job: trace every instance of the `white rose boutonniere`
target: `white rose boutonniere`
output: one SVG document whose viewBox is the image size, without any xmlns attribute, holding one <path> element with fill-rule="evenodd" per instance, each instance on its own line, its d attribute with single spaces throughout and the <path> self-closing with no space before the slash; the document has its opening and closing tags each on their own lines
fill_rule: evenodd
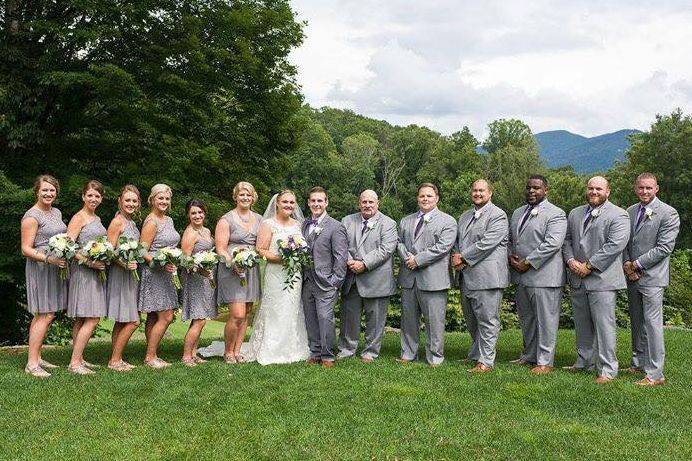
<svg viewBox="0 0 692 461">
<path fill-rule="evenodd" d="M 475 211 L 474 214 L 474 218 L 475 220 L 479 219 L 482 213 L 479 211 Z"/>
<path fill-rule="evenodd" d="M 653 214 L 653 210 L 650 208 L 645 208 L 645 212 L 644 213 L 647 219 L 651 219 Z"/>
<path fill-rule="evenodd" d="M 423 220 L 425 223 L 429 223 L 431 220 L 431 216 L 427 214 L 423 216 Z"/>
<path fill-rule="evenodd" d="M 366 228 L 369 230 L 373 229 L 375 227 L 375 223 L 371 221 L 368 221 L 366 225 Z"/>
<path fill-rule="evenodd" d="M 538 208 L 533 208 L 530 213 L 531 216 L 534 217 L 538 215 Z"/>
<path fill-rule="evenodd" d="M 323 229 L 322 227 L 318 226 L 317 225 L 314 229 L 314 232 L 316 236 L 319 236 Z"/>
<path fill-rule="evenodd" d="M 600 214 L 601 210 L 597 208 L 592 210 L 591 213 L 592 218 L 597 218 Z"/>
</svg>

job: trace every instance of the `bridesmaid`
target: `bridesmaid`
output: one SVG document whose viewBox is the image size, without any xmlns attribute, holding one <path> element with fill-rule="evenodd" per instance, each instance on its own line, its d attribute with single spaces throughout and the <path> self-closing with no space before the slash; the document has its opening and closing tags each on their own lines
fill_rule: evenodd
<svg viewBox="0 0 692 461">
<path fill-rule="evenodd" d="M 192 320 L 184 341 L 184 347 L 182 361 L 186 366 L 193 366 L 206 361 L 197 356 L 197 347 L 200 335 L 207 319 L 217 317 L 215 293 L 209 278 L 211 274 L 202 272 L 198 273 L 186 273 L 182 291 L 182 321 Z M 202 251 L 209 251 L 215 246 L 210 230 L 204 226 L 206 207 L 202 200 L 192 199 L 186 203 L 186 213 L 189 220 L 189 224 L 183 234 L 181 246 L 182 250 L 186 255 L 191 256 Z"/>
<path fill-rule="evenodd" d="M 178 308 L 178 295 L 171 276 L 177 271 L 176 265 L 168 264 L 164 268 L 144 266 L 142 271 L 138 303 L 139 312 L 147 313 L 145 328 L 145 334 L 147 345 L 144 363 L 151 368 L 162 368 L 171 365 L 158 357 L 158 348 L 165 332 L 174 319 L 174 310 Z M 171 206 L 172 192 L 171 188 L 165 184 L 158 184 L 152 187 L 148 200 L 151 210 L 143 225 L 140 240 L 148 252 L 145 256 L 146 263 L 150 265 L 155 251 L 165 247 L 176 248 L 180 240 L 180 235 L 175 229 L 173 221 L 167 214 Z"/>
<path fill-rule="evenodd" d="M 78 253 L 70 272 L 67 315 L 75 319 L 72 332 L 73 346 L 73 351 L 68 371 L 76 374 L 85 375 L 95 373 L 90 369 L 98 367 L 85 361 L 83 357 L 84 350 L 100 320 L 107 312 L 105 284 L 99 279 L 99 271 L 107 270 L 105 263 L 100 261 L 91 261 Z M 84 203 L 82 209 L 73 216 L 68 225 L 67 234 L 81 246 L 98 237 L 106 235 L 106 230 L 102 224 L 100 219 L 95 213 L 102 200 L 104 189 L 100 182 L 93 180 L 85 184 L 82 190 L 82 199 Z"/>
<path fill-rule="evenodd" d="M 123 360 L 122 354 L 131 336 L 139 325 L 138 299 L 139 283 L 131 273 L 139 268 L 137 262 L 124 263 L 116 259 L 111 266 L 109 272 L 107 288 L 108 317 L 115 322 L 112 331 L 112 353 L 107 367 L 118 372 L 129 371 L 135 366 Z M 119 237 L 124 236 L 129 239 L 140 240 L 140 233 L 133 219 L 133 215 L 139 211 L 141 202 L 139 190 L 133 185 L 129 184 L 122 188 L 118 201 L 119 209 L 108 228 L 108 241 L 117 248 Z"/>
<path fill-rule="evenodd" d="M 238 270 L 234 267 L 229 269 L 223 263 L 218 265 L 218 304 L 229 305 L 229 316 L 225 328 L 225 347 L 224 358 L 227 363 L 242 363 L 246 361 L 240 353 L 240 349 L 245 336 L 248 323 L 248 315 L 254 303 L 260 300 L 260 284 L 259 267 L 255 267 L 246 271 L 245 277 L 247 284 L 243 287 Z M 233 198 L 236 203 L 236 207 L 221 217 L 217 224 L 215 231 L 215 240 L 217 253 L 228 260 L 232 260 L 232 250 L 239 247 L 254 248 L 262 216 L 251 210 L 252 205 L 256 202 L 258 197 L 254 187 L 248 182 L 240 182 L 233 188 Z"/>
<path fill-rule="evenodd" d="M 21 221 L 21 253 L 26 259 L 26 282 L 28 310 L 33 316 L 29 331 L 29 341 L 28 360 L 24 371 L 36 377 L 45 378 L 51 376 L 44 368 L 57 368 L 41 358 L 41 350 L 44 339 L 56 313 L 65 310 L 67 305 L 67 283 L 59 278 L 59 268 L 65 268 L 67 264 L 65 259 L 47 255 L 49 237 L 66 232 L 66 227 L 62 220 L 61 211 L 52 206 L 59 191 L 59 183 L 52 175 L 41 175 L 34 181 L 34 191 L 37 201 L 24 215 Z"/>
</svg>

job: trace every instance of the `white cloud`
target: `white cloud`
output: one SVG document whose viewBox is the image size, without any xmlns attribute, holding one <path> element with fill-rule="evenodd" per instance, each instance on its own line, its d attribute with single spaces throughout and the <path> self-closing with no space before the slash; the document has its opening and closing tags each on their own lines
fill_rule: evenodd
<svg viewBox="0 0 692 461">
<path fill-rule="evenodd" d="M 657 113 L 669 113 L 677 106 L 688 112 L 692 106 L 692 11 L 687 2 L 611 2 L 498 1 L 476 2 L 447 0 L 426 2 L 358 0 L 328 2 L 317 0 L 293 0 L 293 5 L 300 18 L 308 21 L 305 44 L 293 53 L 292 60 L 299 66 L 299 79 L 308 102 L 315 107 L 327 105 L 352 109 L 360 113 L 399 124 L 418 123 L 448 134 L 467 124 L 479 137 L 493 119 L 513 117 L 527 121 L 535 132 L 562 128 L 590 136 L 623 128 L 647 129 Z"/>
</svg>

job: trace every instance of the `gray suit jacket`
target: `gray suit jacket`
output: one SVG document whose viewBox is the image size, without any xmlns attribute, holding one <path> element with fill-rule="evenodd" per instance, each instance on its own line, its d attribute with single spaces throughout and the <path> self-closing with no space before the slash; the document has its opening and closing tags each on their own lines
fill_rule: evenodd
<svg viewBox="0 0 692 461">
<path fill-rule="evenodd" d="M 607 200 L 601 207 L 599 216 L 591 219 L 586 229 L 582 231 L 587 205 L 579 206 L 570 212 L 568 218 L 568 226 L 563 248 L 563 257 L 565 262 L 573 258 L 581 262 L 589 261 L 594 268 L 586 278 L 582 279 L 567 270 L 569 284 L 576 289 L 582 286 L 588 291 L 609 291 L 627 288 L 623 269 L 622 253 L 626 246 L 630 235 L 630 220 L 626 211 Z"/>
<path fill-rule="evenodd" d="M 680 226 L 680 219 L 677 211 L 672 207 L 656 198 L 647 208 L 651 208 L 653 212 L 650 218 L 645 216 L 639 227 L 635 229 L 639 204 L 632 205 L 627 209 L 631 222 L 631 235 L 624 253 L 624 259 L 633 262 L 637 260 L 643 269 L 641 276 L 637 283 L 642 286 L 666 287 L 669 283 L 669 264 L 670 256 L 675 246 L 675 242 Z"/>
<path fill-rule="evenodd" d="M 397 289 L 393 274 L 393 255 L 396 249 L 398 241 L 396 222 L 378 211 L 368 222 L 369 227 L 363 232 L 361 213 L 350 214 L 341 220 L 346 230 L 348 241 L 348 251 L 351 258 L 362 261 L 366 267 L 366 271 L 358 275 L 348 270 L 341 293 L 347 294 L 354 282 L 357 286 L 360 296 L 364 298 L 384 297 L 393 295 Z"/>
<path fill-rule="evenodd" d="M 418 212 L 406 216 L 400 221 L 398 251 L 402 261 L 398 277 L 398 283 L 403 288 L 413 288 L 414 282 L 419 289 L 429 291 L 448 290 L 451 286 L 449 254 L 455 242 L 457 229 L 454 218 L 436 208 L 426 215 L 427 222 L 424 223 L 417 237 L 413 238 Z M 418 265 L 416 269 L 412 271 L 405 265 L 405 260 L 409 254 L 413 254 Z"/>
<path fill-rule="evenodd" d="M 524 273 L 519 273 L 510 267 L 513 282 L 528 287 L 563 287 L 567 278 L 561 252 L 565 237 L 567 225 L 567 220 L 565 212 L 545 199 L 536 206 L 537 214 L 529 216 L 520 232 L 519 225 L 527 209 L 527 205 L 521 206 L 515 210 L 510 221 L 510 254 L 515 254 L 521 259 L 525 259 L 533 267 Z"/>
<path fill-rule="evenodd" d="M 468 265 L 463 268 L 460 274 L 460 287 L 464 290 L 480 290 L 506 288 L 509 284 L 508 255 L 507 249 L 509 228 L 506 213 L 501 209 L 490 202 L 483 210 L 479 218 L 470 224 L 474 216 L 475 208 L 469 209 L 460 216 L 458 223 L 458 237 L 455 251 L 459 252 L 464 260 Z"/>
<path fill-rule="evenodd" d="M 325 215 L 319 226 L 321 230 L 318 235 L 316 231 L 308 235 L 307 228 L 307 219 L 302 226 L 302 232 L 311 251 L 315 267 L 304 269 L 304 277 L 311 278 L 322 291 L 338 290 L 345 279 L 347 268 L 346 263 L 348 255 L 348 245 L 345 228 L 338 220 Z"/>
</svg>

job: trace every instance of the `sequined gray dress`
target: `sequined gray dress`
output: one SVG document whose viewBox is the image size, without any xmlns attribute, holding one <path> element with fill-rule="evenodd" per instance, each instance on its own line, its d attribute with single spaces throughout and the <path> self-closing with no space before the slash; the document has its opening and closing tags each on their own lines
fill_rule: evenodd
<svg viewBox="0 0 692 461">
<path fill-rule="evenodd" d="M 139 289 L 138 310 L 142 312 L 156 312 L 168 310 L 174 310 L 178 308 L 178 294 L 173 282 L 172 274 L 168 272 L 162 267 L 158 266 L 152 268 L 145 264 L 142 268 L 141 280 Z M 180 241 L 180 234 L 176 231 L 172 218 L 166 216 L 163 220 L 158 222 L 155 236 L 149 250 L 152 255 L 158 250 L 165 247 L 172 248 L 177 247 Z M 156 219 L 150 215 L 144 224 L 150 219 Z"/>
<path fill-rule="evenodd" d="M 138 299 L 139 283 L 134 277 L 131 271 L 126 269 L 115 263 L 111 263 L 109 272 L 107 286 L 108 318 L 118 322 L 135 322 L 139 320 L 138 305 Z M 125 219 L 126 223 L 121 235 L 129 239 L 139 240 L 140 233 L 134 221 L 130 219 Z"/>
<path fill-rule="evenodd" d="M 40 314 L 51 313 L 65 310 L 67 306 L 68 287 L 67 282 L 60 279 L 58 266 L 31 259 L 27 259 L 25 273 L 26 278 L 27 300 L 28 311 L 33 314 Z M 48 213 L 35 208 L 31 208 L 24 215 L 22 219 L 33 218 L 38 222 L 38 228 L 33 244 L 34 248 L 38 251 L 45 254 L 48 250 L 48 240 L 54 235 L 66 232 L 67 227 L 62 220 L 61 212 L 56 208 L 52 208 Z"/>
<path fill-rule="evenodd" d="M 103 317 L 107 314 L 106 291 L 106 284 L 99 279 L 99 271 L 93 269 L 84 264 L 78 264 L 75 259 L 71 266 L 70 272 L 67 315 L 72 318 Z M 81 246 L 98 237 L 105 236 L 107 232 L 99 217 L 95 219 L 82 227 L 76 242 Z"/>
<path fill-rule="evenodd" d="M 246 270 L 246 275 L 247 285 L 242 287 L 240 277 L 224 265 L 219 263 L 217 273 L 217 300 L 218 304 L 225 304 L 235 302 L 256 302 L 260 300 L 261 296 L 261 284 L 259 266 Z M 232 211 L 225 214 L 221 219 L 225 219 L 229 223 L 230 235 L 228 245 L 228 253 L 232 254 L 233 249 L 237 247 L 246 247 L 254 249 L 256 244 L 257 234 L 262 220 L 262 216 L 253 212 L 256 221 L 249 233 L 238 221 L 238 216 Z"/>
<path fill-rule="evenodd" d="M 217 315 L 215 291 L 212 287 L 209 279 L 196 273 L 191 273 L 183 272 L 182 305 L 182 320 L 203 319 L 215 318 Z M 204 240 L 200 238 L 194 245 L 192 255 L 202 251 L 212 250 L 215 242 L 208 240 Z"/>
</svg>

